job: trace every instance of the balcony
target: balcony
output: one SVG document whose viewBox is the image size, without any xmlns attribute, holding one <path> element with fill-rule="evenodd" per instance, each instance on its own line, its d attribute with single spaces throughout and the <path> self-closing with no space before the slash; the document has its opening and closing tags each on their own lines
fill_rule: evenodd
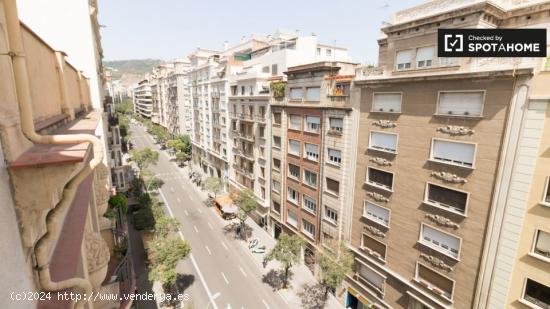
<svg viewBox="0 0 550 309">
<path fill-rule="evenodd" d="M 255 136 L 250 134 L 247 134 L 239 132 L 239 138 L 240 138 L 253 143 L 255 142 Z"/>
<path fill-rule="evenodd" d="M 255 121 L 263 124 L 266 123 L 266 119 L 265 115 L 257 114 L 254 117 Z"/>
<path fill-rule="evenodd" d="M 238 116 L 240 120 L 249 121 L 254 121 L 254 116 L 252 114 L 244 113 L 240 113 Z"/>
</svg>

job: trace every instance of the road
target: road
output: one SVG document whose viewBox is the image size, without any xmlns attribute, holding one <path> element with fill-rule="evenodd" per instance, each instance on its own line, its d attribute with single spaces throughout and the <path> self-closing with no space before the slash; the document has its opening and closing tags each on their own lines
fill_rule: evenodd
<svg viewBox="0 0 550 309">
<path fill-rule="evenodd" d="M 171 161 L 166 153 L 160 150 L 142 126 L 132 125 L 132 141 L 136 149 L 147 147 L 160 152 L 158 164 L 148 169 L 164 181 L 160 194 L 165 201 L 169 213 L 180 221 L 180 236 L 190 243 L 192 250 L 191 256 L 178 264 L 177 272 L 183 276 L 182 284 L 194 303 L 195 308 L 252 308 L 256 309 L 265 308 L 290 308 L 284 299 L 268 285 L 262 282 L 263 271 L 258 265 L 253 263 L 252 258 L 243 246 L 239 245 L 233 235 L 225 234 L 223 228 L 226 223 L 215 212 L 212 208 L 207 208 L 186 175 Z"/>
</svg>

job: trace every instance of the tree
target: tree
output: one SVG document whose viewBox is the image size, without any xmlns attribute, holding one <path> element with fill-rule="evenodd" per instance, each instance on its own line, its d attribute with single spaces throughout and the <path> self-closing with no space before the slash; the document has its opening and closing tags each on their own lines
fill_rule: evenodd
<svg viewBox="0 0 550 309">
<path fill-rule="evenodd" d="M 158 163 L 159 153 L 149 148 L 142 148 L 144 149 L 130 151 L 131 160 L 135 162 L 137 165 L 140 171 L 142 171 L 148 168 L 151 164 L 155 165 Z"/>
<path fill-rule="evenodd" d="M 326 251 L 321 253 L 319 260 L 319 263 L 321 271 L 321 283 L 325 288 L 324 295 L 325 301 L 330 290 L 334 290 L 340 286 L 347 274 L 351 273 L 352 271 L 354 259 L 352 253 L 341 244 L 339 251 L 335 253 Z"/>
<path fill-rule="evenodd" d="M 165 182 L 161 179 L 157 177 L 152 177 L 147 182 L 146 181 L 147 185 L 146 189 L 149 191 L 153 191 L 159 189 L 164 183 Z"/>
<path fill-rule="evenodd" d="M 127 201 L 127 199 L 125 195 L 121 193 L 116 194 L 118 195 L 112 196 L 110 197 L 108 202 L 109 206 L 109 207 L 104 216 L 108 218 L 115 218 L 119 212 L 120 210 L 121 214 L 126 214 L 128 210 Z"/>
<path fill-rule="evenodd" d="M 245 222 L 248 217 L 252 211 L 256 210 L 257 204 L 256 198 L 253 191 L 247 188 L 239 193 L 239 195 L 236 201 L 239 208 L 237 212 L 237 217 L 240 221 L 240 233 L 242 239 L 246 240 L 246 234 L 245 230 L 246 226 Z"/>
<path fill-rule="evenodd" d="M 182 141 L 182 147 L 181 151 L 185 153 L 189 156 L 191 156 L 192 148 L 191 139 L 189 135 L 181 135 L 177 138 Z"/>
<path fill-rule="evenodd" d="M 151 262 L 152 266 L 149 275 L 149 279 L 152 281 L 160 281 L 164 287 L 172 287 L 176 282 L 177 277 L 176 268 L 178 261 L 185 258 L 190 254 L 191 250 L 189 243 L 173 235 L 167 238 L 155 241 L 150 250 L 151 254 Z"/>
<path fill-rule="evenodd" d="M 280 262 L 283 266 L 284 273 L 283 288 L 286 288 L 288 284 L 288 277 L 290 268 L 295 265 L 301 262 L 301 250 L 304 240 L 300 236 L 296 235 L 291 235 L 284 233 L 279 236 L 276 244 L 269 254 L 266 256 L 267 261 L 276 260 Z"/>
<path fill-rule="evenodd" d="M 115 105 L 115 112 L 119 114 L 126 114 L 128 115 L 133 113 L 133 105 L 130 99 L 127 99 L 122 102 L 118 104 Z"/>
<path fill-rule="evenodd" d="M 206 190 L 211 192 L 214 196 L 215 198 L 223 189 L 223 182 L 221 178 L 217 177 L 209 177 L 205 180 L 204 185 L 204 187 Z"/>
<path fill-rule="evenodd" d="M 177 232 L 180 225 L 179 221 L 177 221 L 177 219 L 164 215 L 159 216 L 161 217 L 156 218 L 155 223 L 155 236 L 160 239 L 163 239 L 167 237 L 171 234 Z"/>
<path fill-rule="evenodd" d="M 178 152 L 176 155 L 175 159 L 177 164 L 180 166 L 182 166 L 189 158 L 187 154 L 183 152 Z"/>
</svg>

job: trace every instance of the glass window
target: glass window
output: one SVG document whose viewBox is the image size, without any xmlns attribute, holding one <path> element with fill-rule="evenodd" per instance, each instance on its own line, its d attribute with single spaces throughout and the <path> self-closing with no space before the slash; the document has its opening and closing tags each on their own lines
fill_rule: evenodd
<svg viewBox="0 0 550 309">
<path fill-rule="evenodd" d="M 301 88 L 291 88 L 290 91 L 290 99 L 293 100 L 302 100 L 303 96 L 303 89 Z"/>
<path fill-rule="evenodd" d="M 328 178 L 326 178 L 326 190 L 330 193 L 337 195 L 339 195 L 339 182 L 335 180 Z"/>
<path fill-rule="evenodd" d="M 303 197 L 303 207 L 308 210 L 314 213 L 315 213 L 316 209 L 316 201 L 310 197 L 304 194 Z"/>
<path fill-rule="evenodd" d="M 290 210 L 288 210 L 287 217 L 287 223 L 288 223 L 292 226 L 296 227 L 298 226 L 298 222 L 296 213 Z"/>
<path fill-rule="evenodd" d="M 271 71 L 271 73 L 273 76 L 278 74 L 278 65 L 276 64 L 272 64 Z"/>
<path fill-rule="evenodd" d="M 395 153 L 397 149 L 397 134 L 385 133 L 379 132 L 375 132 L 371 131 L 370 135 L 369 144 L 369 148 L 380 150 L 388 152 Z"/>
<path fill-rule="evenodd" d="M 296 130 L 301 130 L 301 116 L 297 115 L 289 115 L 289 129 Z"/>
<path fill-rule="evenodd" d="M 331 118 L 333 117 L 329 118 L 330 129 L 330 133 L 332 133 L 341 134 L 343 131 L 343 119 L 341 118 Z"/>
<path fill-rule="evenodd" d="M 288 145 L 289 143 L 289 146 L 288 153 L 293 155 L 300 156 L 300 142 L 296 140 L 289 140 Z"/>
<path fill-rule="evenodd" d="M 276 112 L 274 113 L 273 114 L 273 124 L 280 125 L 281 123 L 281 114 L 280 112 Z"/>
<path fill-rule="evenodd" d="M 392 173 L 370 167 L 367 170 L 367 182 L 372 185 L 391 191 L 393 188 L 393 177 L 394 175 Z"/>
<path fill-rule="evenodd" d="M 316 48 L 316 53 L 317 55 L 321 55 L 321 48 L 317 47 L 319 48 Z"/>
<path fill-rule="evenodd" d="M 317 174 L 313 172 L 306 170 L 304 170 L 304 183 L 308 185 L 316 188 L 317 186 Z"/>
<path fill-rule="evenodd" d="M 431 46 L 427 47 L 417 48 L 416 59 L 417 67 L 419 68 L 430 67 L 433 65 L 432 64 L 434 56 L 434 50 L 435 50 L 434 46 Z"/>
<path fill-rule="evenodd" d="M 313 133 L 319 133 L 320 129 L 320 117 L 314 116 L 306 116 L 306 127 L 305 131 Z"/>
<path fill-rule="evenodd" d="M 535 281 L 531 279 L 527 278 L 526 281 L 523 296 L 523 300 L 524 300 L 536 306 L 536 308 L 543 308 L 545 309 L 550 308 L 550 287 Z"/>
<path fill-rule="evenodd" d="M 427 246 L 435 249 L 441 252 L 454 258 L 458 258 L 459 254 L 460 246 L 460 239 L 456 237 L 433 228 L 422 223 L 421 234 L 421 242 Z"/>
<path fill-rule="evenodd" d="M 385 278 L 375 271 L 369 267 L 363 264 L 359 264 L 359 270 L 358 272 L 360 277 L 366 281 L 373 287 L 380 291 L 383 291 L 384 289 Z"/>
<path fill-rule="evenodd" d="M 451 299 L 454 285 L 454 282 L 448 278 L 429 268 L 421 264 L 417 264 L 416 279 L 421 282 L 425 285 L 432 288 L 432 289 L 441 294 L 448 299 Z"/>
<path fill-rule="evenodd" d="M 281 137 L 279 136 L 273 136 L 273 147 L 276 148 L 280 148 L 281 146 Z"/>
<path fill-rule="evenodd" d="M 280 203 L 279 203 L 275 201 L 273 201 L 273 208 L 274 212 L 279 213 L 280 213 L 281 207 L 280 208 Z"/>
<path fill-rule="evenodd" d="M 338 215 L 337 211 L 327 206 L 325 206 L 325 210 L 324 217 L 329 221 L 335 223 L 338 221 Z"/>
<path fill-rule="evenodd" d="M 468 198 L 468 194 L 464 192 L 454 190 L 428 183 L 428 188 L 427 197 L 426 199 L 429 204 L 435 205 L 439 207 L 447 208 L 453 211 L 461 214 L 465 214 Z"/>
<path fill-rule="evenodd" d="M 274 170 L 280 171 L 281 161 L 278 159 L 274 158 L 273 161 L 273 166 Z"/>
<path fill-rule="evenodd" d="M 373 106 L 372 111 L 377 112 L 391 112 L 400 113 L 401 111 L 402 99 L 402 95 L 399 93 L 374 93 L 373 98 Z"/>
<path fill-rule="evenodd" d="M 363 216 L 371 220 L 384 226 L 389 227 L 390 213 L 389 209 L 384 208 L 374 204 L 367 201 L 365 201 L 364 204 Z"/>
<path fill-rule="evenodd" d="M 306 220 L 303 220 L 303 233 L 312 238 L 314 237 L 314 229 L 315 231 L 314 225 L 310 223 Z"/>
<path fill-rule="evenodd" d="M 328 148 L 328 156 L 329 162 L 340 165 L 342 161 L 341 155 L 341 151 L 339 150 Z"/>
<path fill-rule="evenodd" d="M 411 68 L 412 56 L 412 50 L 401 50 L 403 51 L 398 51 L 396 55 L 396 69 L 399 70 L 409 69 Z"/>
<path fill-rule="evenodd" d="M 458 165 L 468 167 L 472 167 L 474 162 L 475 154 L 475 144 L 464 143 L 460 142 L 456 142 L 434 139 L 432 149 L 432 159 L 438 161 L 445 163 L 450 163 L 454 165 Z"/>
<path fill-rule="evenodd" d="M 292 164 L 288 164 L 288 169 L 289 177 L 296 179 L 299 179 L 300 175 L 300 167 Z"/>
<path fill-rule="evenodd" d="M 534 253 L 548 259 L 550 259 L 550 233 L 541 230 L 537 230 L 536 233 L 534 248 Z"/>
<path fill-rule="evenodd" d="M 483 107 L 484 95 L 484 91 L 453 92 L 442 92 L 439 93 L 438 114 L 465 116 L 481 116 Z"/>
<path fill-rule="evenodd" d="M 314 144 L 310 144 L 306 143 L 304 145 L 305 157 L 310 160 L 315 161 L 317 161 L 319 156 L 318 153 L 318 146 Z"/>
<path fill-rule="evenodd" d="M 288 187 L 287 192 L 288 194 L 287 199 L 295 204 L 298 204 L 299 200 L 299 194 L 297 191 L 290 187 Z"/>
<path fill-rule="evenodd" d="M 274 180 L 272 181 L 273 189 L 272 187 L 273 191 L 274 191 L 278 193 L 280 192 L 280 182 L 276 180 Z"/>
<path fill-rule="evenodd" d="M 306 100 L 309 101 L 320 101 L 320 87 L 307 87 L 306 90 Z"/>
<path fill-rule="evenodd" d="M 326 56 L 329 56 L 329 58 L 332 54 L 332 50 L 330 49 L 326 49 Z"/>
<path fill-rule="evenodd" d="M 386 245 L 383 243 L 365 234 L 363 234 L 361 240 L 361 248 L 363 249 L 367 249 L 371 255 L 373 255 L 380 259 L 385 260 L 386 250 Z"/>
</svg>

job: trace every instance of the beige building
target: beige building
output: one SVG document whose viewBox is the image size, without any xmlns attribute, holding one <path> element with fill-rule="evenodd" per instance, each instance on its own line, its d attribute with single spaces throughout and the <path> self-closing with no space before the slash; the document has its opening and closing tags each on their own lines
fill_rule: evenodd
<svg viewBox="0 0 550 309">
<path fill-rule="evenodd" d="M 107 294 L 133 291 L 129 264 L 112 253 L 119 240 L 114 234 L 117 223 L 102 216 L 108 208 L 107 202 L 112 191 L 106 152 L 106 117 L 101 108 L 93 109 L 89 79 L 67 61 L 64 52 L 55 50 L 29 28 L 20 23 L 15 1 L 0 2 L 0 74 L 0 140 L 2 163 L 0 173 L 2 208 L 2 232 L 10 237 L 4 237 L 1 250 L 2 271 L 0 308 L 70 308 L 72 301 L 60 299 L 54 294 L 40 302 L 17 300 L 24 293 L 41 291 L 46 292 L 63 291 L 80 293 L 102 292 Z M 78 307 L 97 308 L 128 307 L 131 303 L 116 301 L 80 301 Z M 88 13 L 93 27 L 97 27 L 95 2 L 86 3 L 90 9 Z M 100 47 L 99 37 L 94 36 L 94 42 L 86 42 Z M 97 65 L 101 67 L 100 59 L 96 57 Z M 116 266 L 122 271 L 114 273 Z"/>
<path fill-rule="evenodd" d="M 546 80 L 543 59 L 531 58 L 437 58 L 437 28 L 477 28 L 548 27 L 548 5 L 536 1 L 517 4 L 506 1 L 433 1 L 395 14 L 391 23 L 382 28 L 383 38 L 379 39 L 379 68 L 366 67 L 359 70 L 354 85 L 358 92 L 360 111 L 353 217 L 350 246 L 356 255 L 355 272 L 345 284 L 344 303 L 350 308 L 364 308 L 370 305 L 385 308 L 506 308 L 504 296 L 497 286 L 506 285 L 512 270 L 500 271 L 514 263 L 505 248 L 515 247 L 513 230 L 505 230 L 508 223 L 516 230 L 526 208 L 510 206 L 520 204 L 529 195 L 529 182 L 535 170 L 530 158 L 523 162 L 520 155 L 537 153 L 528 148 L 517 149 L 520 136 L 540 138 L 542 131 L 539 121 L 529 122 L 546 112 L 547 105 L 535 85 Z M 541 230 L 549 215 L 540 209 L 533 216 Z M 548 284 L 542 267 L 536 277 L 538 283 Z M 522 176 L 512 172 L 515 166 L 523 167 Z M 487 293 L 495 298 L 494 303 L 487 300 Z M 502 219 L 509 213 L 514 220 Z M 533 225 L 528 237 L 534 237 Z M 518 190 L 511 195 L 515 182 Z"/>
</svg>

